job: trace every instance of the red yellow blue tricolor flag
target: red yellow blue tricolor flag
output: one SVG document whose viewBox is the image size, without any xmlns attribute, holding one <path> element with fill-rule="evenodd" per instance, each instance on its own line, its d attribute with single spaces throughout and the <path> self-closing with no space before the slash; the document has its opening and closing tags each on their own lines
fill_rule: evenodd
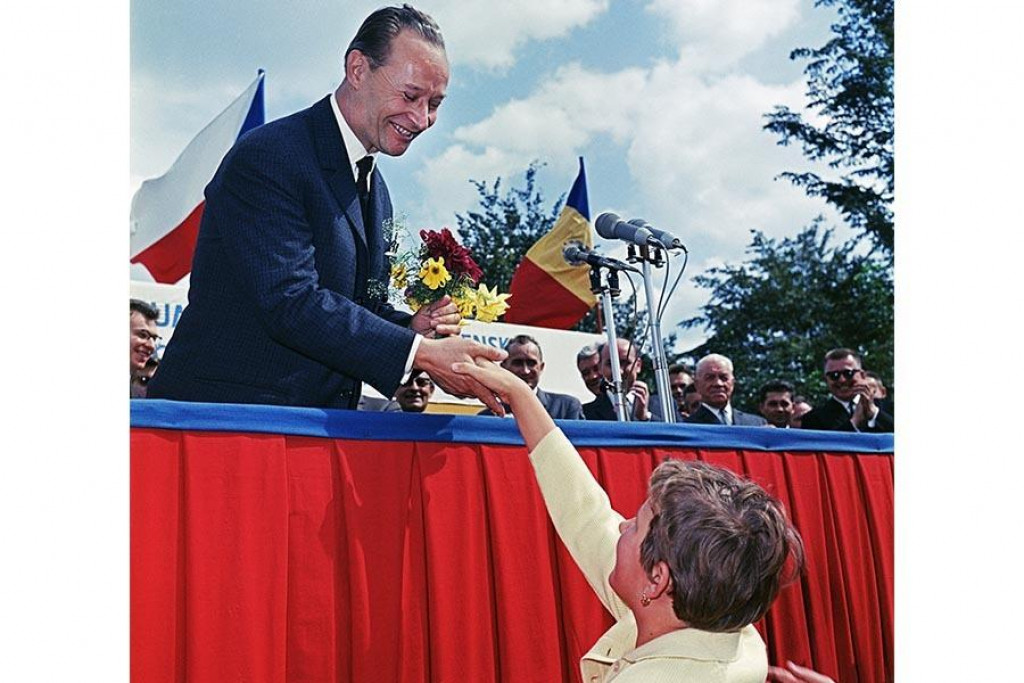
<svg viewBox="0 0 1024 683">
<path fill-rule="evenodd" d="M 578 175 L 572 186 L 564 207 L 552 229 L 531 247 L 517 268 L 510 286 L 510 307 L 504 318 L 505 322 L 557 329 L 568 329 L 582 318 L 597 302 L 590 289 L 589 266 L 572 266 L 565 261 L 562 251 L 567 242 L 575 240 L 589 248 L 593 246 L 584 162 L 580 156 Z"/>
</svg>

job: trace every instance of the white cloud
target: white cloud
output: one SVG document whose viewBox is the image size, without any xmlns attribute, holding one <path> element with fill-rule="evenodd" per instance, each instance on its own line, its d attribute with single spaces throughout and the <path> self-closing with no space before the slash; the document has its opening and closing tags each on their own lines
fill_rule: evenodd
<svg viewBox="0 0 1024 683">
<path fill-rule="evenodd" d="M 589 71 L 574 63 L 558 69 L 532 97 L 511 101 L 499 107 L 485 120 L 455 130 L 454 137 L 462 143 L 480 145 L 492 144 L 496 141 L 526 154 L 552 156 L 567 154 L 589 142 L 593 134 L 606 134 L 620 142 L 627 138 L 634 125 L 633 114 L 645 92 L 647 76 L 643 69 L 630 69 L 611 74 Z"/>
<path fill-rule="evenodd" d="M 680 53 L 684 61 L 691 69 L 716 70 L 725 69 L 763 45 L 767 40 L 783 31 L 798 19 L 800 0 L 651 0 L 646 10 L 664 17 L 680 43 Z"/>
<path fill-rule="evenodd" d="M 453 213 L 460 213 L 476 205 L 479 197 L 475 187 L 469 182 L 462 179 L 471 178 L 489 180 L 499 176 L 506 178 L 523 170 L 531 159 L 522 162 L 518 154 L 495 147 L 488 147 L 479 152 L 472 152 L 462 145 L 454 145 L 445 150 L 440 156 L 427 160 L 415 176 L 424 189 L 421 194 L 423 204 L 417 207 L 409 206 L 410 214 L 421 219 L 424 225 L 415 227 L 449 225 Z M 451 178 L 459 178 L 459 182 L 453 182 Z"/>
<path fill-rule="evenodd" d="M 708 82 L 691 76 L 679 63 L 654 68 L 645 98 L 646 106 L 638 113 L 637 134 L 630 143 L 627 158 L 633 177 L 645 179 L 637 185 L 646 211 L 678 224 L 684 215 L 690 232 L 703 232 L 714 240 L 740 247 L 748 241 L 750 228 L 779 228 L 796 207 L 805 203 L 803 194 L 786 183 L 775 183 L 772 178 L 789 164 L 799 162 L 798 150 L 777 147 L 774 138 L 762 130 L 762 115 L 778 102 L 797 103 L 803 89 L 798 83 L 788 87 L 766 86 L 747 76 L 730 76 Z"/>
<path fill-rule="evenodd" d="M 609 0 L 506 0 L 500 3 L 489 0 L 443 0 L 426 9 L 442 27 L 449 57 L 453 63 L 462 63 L 494 69 L 507 68 L 513 64 L 516 50 L 531 41 L 551 39 L 565 35 L 575 28 L 585 25 L 608 9 Z"/>
<path fill-rule="evenodd" d="M 749 241 L 749 229 L 793 229 L 788 217 L 795 211 L 807 213 L 811 204 L 800 191 L 783 182 L 772 181 L 776 173 L 801 162 L 798 150 L 778 147 L 773 137 L 762 131 L 762 115 L 778 102 L 798 106 L 803 94 L 799 83 L 785 87 L 765 85 L 748 76 L 733 75 L 709 80 L 694 76 L 682 63 L 661 63 L 650 70 L 630 69 L 605 75 L 574 64 L 561 68 L 530 97 L 505 103 L 484 120 L 457 129 L 452 136 L 458 143 L 427 163 L 427 170 L 419 177 L 438 212 L 444 207 L 462 212 L 478 199 L 472 188 L 447 188 L 446 177 L 492 178 L 521 172 L 533 158 L 564 166 L 568 176 L 577 154 L 594 145 L 622 145 L 630 176 L 620 183 L 634 189 L 623 211 L 679 226 L 684 216 L 687 229 L 723 246 L 739 249 Z M 600 202 L 592 199 L 592 210 L 600 210 Z"/>
</svg>

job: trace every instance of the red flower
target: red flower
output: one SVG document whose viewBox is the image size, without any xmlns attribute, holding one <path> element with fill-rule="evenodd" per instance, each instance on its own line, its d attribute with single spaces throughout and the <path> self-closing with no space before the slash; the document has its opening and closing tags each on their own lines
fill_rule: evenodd
<svg viewBox="0 0 1024 683">
<path fill-rule="evenodd" d="M 471 255 L 470 251 L 458 243 L 448 228 L 443 228 L 440 232 L 421 229 L 420 234 L 426 253 L 426 257 L 433 258 L 444 258 L 445 267 L 456 276 L 467 276 L 475 286 L 483 275 L 482 271 Z"/>
</svg>

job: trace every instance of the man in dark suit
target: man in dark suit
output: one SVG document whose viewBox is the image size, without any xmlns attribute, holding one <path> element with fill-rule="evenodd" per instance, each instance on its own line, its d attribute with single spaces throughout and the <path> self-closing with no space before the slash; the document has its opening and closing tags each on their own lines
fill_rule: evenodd
<svg viewBox="0 0 1024 683">
<path fill-rule="evenodd" d="M 161 371 L 149 387 L 149 396 L 179 400 L 356 408 L 364 380 L 389 397 L 414 368 L 423 369 L 452 395 L 474 395 L 500 412 L 500 403 L 479 383 L 468 384 L 450 370 L 453 362 L 483 357 L 501 361 L 505 352 L 458 337 L 458 311 L 447 297 L 410 315 L 393 310 L 383 299 L 388 279 L 384 226 L 393 214 L 389 193 L 372 155 L 400 156 L 435 121 L 450 75 L 443 40 L 432 18 L 407 6 L 379 9 L 366 19 L 345 54 L 345 76 L 337 91 L 310 108 L 250 131 L 229 151 L 206 191 L 206 203 L 194 256 L 188 303 L 164 356 Z"/>
<path fill-rule="evenodd" d="M 801 423 L 801 428 L 833 431 L 890 433 L 894 431 L 893 417 L 877 405 L 870 385 L 866 381 L 860 358 L 852 349 L 838 348 L 830 351 L 825 355 L 824 374 L 830 394 L 829 399 L 803 416 Z"/>
<path fill-rule="evenodd" d="M 883 411 L 887 413 L 894 418 L 894 403 L 892 399 L 888 394 L 888 390 L 879 374 L 869 370 L 864 370 L 865 380 L 871 388 L 875 404 Z"/>
<path fill-rule="evenodd" d="M 618 356 L 623 394 L 626 405 L 626 420 L 641 422 L 652 421 L 659 422 L 664 421 L 659 412 L 654 412 L 651 408 L 651 397 L 646 383 L 637 378 L 642 369 L 642 360 L 636 346 L 629 340 L 617 338 Z M 601 367 L 605 389 L 592 401 L 583 406 L 584 416 L 589 420 L 614 421 L 618 419 L 612 400 L 611 384 L 613 375 L 608 343 L 603 343 L 600 348 Z"/>
<path fill-rule="evenodd" d="M 588 390 L 596 396 L 600 396 L 603 392 L 603 388 L 604 380 L 601 372 L 600 357 L 600 345 L 586 345 L 577 354 L 577 368 Z"/>
<path fill-rule="evenodd" d="M 721 354 L 710 354 L 700 359 L 697 364 L 695 382 L 702 399 L 700 406 L 684 421 L 688 423 L 745 426 L 764 426 L 768 423 L 763 417 L 744 412 L 731 406 L 731 398 L 735 385 L 732 361 Z"/>
<path fill-rule="evenodd" d="M 689 369 L 683 365 L 676 364 L 669 367 L 669 380 L 673 401 L 676 407 L 676 422 L 682 422 L 689 414 L 685 399 L 685 393 L 686 387 L 693 385 L 694 381 Z M 655 404 L 659 403 L 655 400 Z"/>
<path fill-rule="evenodd" d="M 759 411 L 769 424 L 778 428 L 791 428 L 794 405 L 793 395 L 794 391 L 793 384 L 780 380 L 774 380 L 763 385 L 759 391 Z"/>
<path fill-rule="evenodd" d="M 502 367 L 521 379 L 533 389 L 542 405 L 553 419 L 584 419 L 582 406 L 579 400 L 574 396 L 545 391 L 539 388 L 539 383 L 545 367 L 541 347 L 535 338 L 525 334 L 513 337 L 506 345 L 507 358 L 501 362 Z M 494 415 L 490 409 L 485 409 L 480 415 Z M 506 413 L 510 412 L 506 405 Z"/>
</svg>

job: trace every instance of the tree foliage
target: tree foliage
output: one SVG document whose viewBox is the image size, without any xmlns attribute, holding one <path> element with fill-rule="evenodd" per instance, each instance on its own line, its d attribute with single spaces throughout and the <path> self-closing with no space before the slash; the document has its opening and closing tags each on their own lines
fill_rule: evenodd
<svg viewBox="0 0 1024 683">
<path fill-rule="evenodd" d="M 699 357 L 715 351 L 733 359 L 737 381 L 734 403 L 755 411 L 759 387 L 769 380 L 780 379 L 791 381 L 799 392 L 813 401 L 824 393 L 823 355 L 832 348 L 849 346 L 861 354 L 865 368 L 878 372 L 888 383 L 892 383 L 894 350 L 893 319 L 894 286 L 890 266 L 876 256 L 855 253 L 859 238 L 832 247 L 832 229 L 822 230 L 819 218 L 795 237 L 776 241 L 755 230 L 747 252 L 750 260 L 740 265 L 712 268 L 693 279 L 698 286 L 711 290 L 709 301 L 701 308 L 701 314 L 680 323 L 683 328 L 703 327 L 714 335 L 705 344 L 685 354 Z"/>
<path fill-rule="evenodd" d="M 821 197 L 836 207 L 850 225 L 866 234 L 891 257 L 894 238 L 893 212 L 894 168 L 894 98 L 893 91 L 894 21 L 893 0 L 817 0 L 817 6 L 836 6 L 840 18 L 831 26 L 834 37 L 819 49 L 799 48 L 790 54 L 791 59 L 809 59 L 804 72 L 807 78 L 809 107 L 816 115 L 813 122 L 786 107 L 778 106 L 767 118 L 765 129 L 780 136 L 780 145 L 800 142 L 805 156 L 813 160 L 823 160 L 839 172 L 839 178 L 826 179 L 812 172 L 786 172 L 781 175 L 804 189 L 808 195 Z"/>
<path fill-rule="evenodd" d="M 536 185 L 536 174 L 542 164 L 533 160 L 524 174 L 524 186 L 510 188 L 502 194 L 502 178 L 496 178 L 490 186 L 484 181 L 471 180 L 480 195 L 480 210 L 455 215 L 461 241 L 474 255 L 483 272 L 483 282 L 504 292 L 508 291 L 515 269 L 532 245 L 551 229 L 558 217 L 565 198 L 564 194 L 555 201 L 550 209 L 546 208 L 543 195 Z"/>
<path fill-rule="evenodd" d="M 456 215 L 458 230 L 463 245 L 470 249 L 484 273 L 483 280 L 490 286 L 497 286 L 500 291 L 508 291 L 515 269 L 533 244 L 553 227 L 561 211 L 566 195 L 562 195 L 547 209 L 543 195 L 537 186 L 536 175 L 543 164 L 534 160 L 524 172 L 524 185 L 504 190 L 501 176 L 490 182 L 471 180 L 480 196 L 478 210 Z M 621 295 L 613 301 L 617 335 L 621 338 L 636 338 L 640 340 L 644 335 L 645 315 L 638 314 L 636 299 L 623 274 L 620 278 Z M 586 332 L 598 332 L 596 310 L 600 304 L 589 312 L 571 329 Z M 650 362 L 645 362 L 642 378 L 650 381 L 653 375 Z M 670 344 L 676 338 L 672 334 Z"/>
</svg>

